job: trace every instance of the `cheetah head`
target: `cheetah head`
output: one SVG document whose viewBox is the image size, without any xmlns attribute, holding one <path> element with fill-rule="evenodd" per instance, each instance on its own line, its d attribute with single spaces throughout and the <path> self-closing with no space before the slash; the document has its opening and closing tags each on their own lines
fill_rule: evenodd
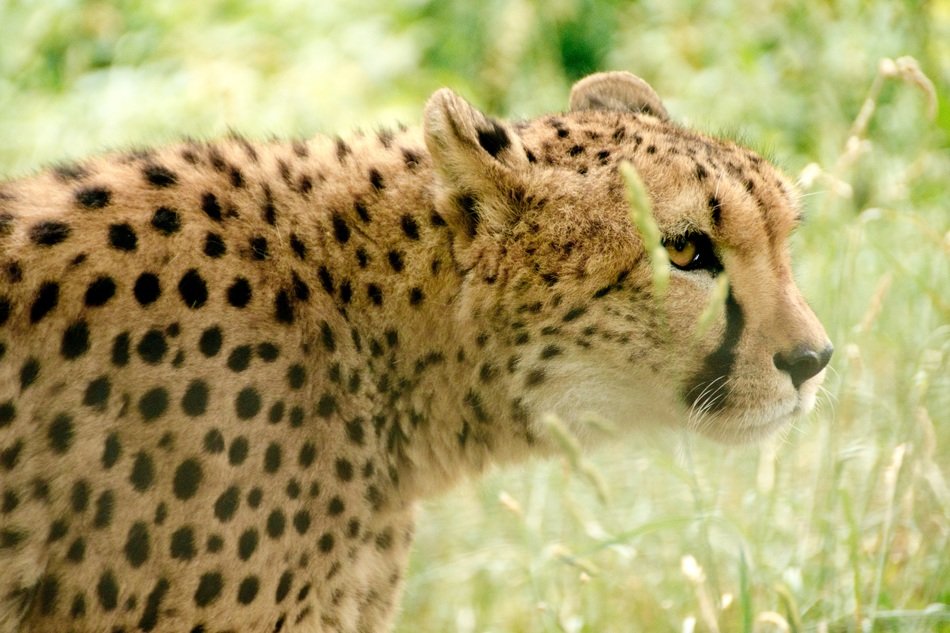
<svg viewBox="0 0 950 633">
<path fill-rule="evenodd" d="M 832 348 L 823 329 L 794 282 L 787 241 L 800 218 L 795 190 L 785 177 L 756 154 L 731 142 L 708 137 L 675 125 L 650 85 L 629 73 L 612 72 L 590 76 L 573 86 L 569 112 L 512 125 L 485 116 L 449 90 L 436 91 L 426 106 L 424 132 L 437 172 L 435 187 L 438 206 L 454 209 L 455 253 L 465 279 L 453 315 L 461 327 L 487 329 L 497 343 L 487 350 L 509 366 L 511 396 L 520 398 L 534 419 L 553 411 L 586 435 L 585 414 L 592 413 L 618 423 L 654 421 L 688 427 L 725 442 L 761 438 L 813 407 Z M 619 165 L 629 160 L 643 181 L 669 258 L 669 284 L 663 293 L 655 291 L 653 261 L 632 221 Z M 716 304 L 713 299 L 720 275 L 728 277 L 728 293 Z"/>
</svg>

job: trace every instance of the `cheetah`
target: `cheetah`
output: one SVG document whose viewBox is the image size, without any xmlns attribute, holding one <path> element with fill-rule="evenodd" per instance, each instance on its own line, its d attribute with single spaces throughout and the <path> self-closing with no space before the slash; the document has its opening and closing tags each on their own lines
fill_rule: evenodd
<svg viewBox="0 0 950 633">
<path fill-rule="evenodd" d="M 811 407 L 833 348 L 793 280 L 787 241 L 801 217 L 793 185 L 766 161 L 740 146 L 675 125 L 652 87 L 631 73 L 613 72 L 590 75 L 573 86 L 568 112 L 512 123 L 486 116 L 447 88 L 431 95 L 420 127 L 303 141 L 254 143 L 239 137 L 96 157 L 0 185 L 0 631 L 384 632 L 391 629 L 412 539 L 414 504 L 489 466 L 555 451 L 542 419 L 553 413 L 588 444 L 603 435 L 583 420 L 591 413 L 631 426 L 685 426 L 728 443 L 763 437 Z M 631 220 L 620 164 L 631 163 L 644 183 L 669 261 L 669 283 L 661 295 L 652 282 L 656 264 Z M 723 274 L 729 291 L 702 332 L 697 325 Z"/>
</svg>

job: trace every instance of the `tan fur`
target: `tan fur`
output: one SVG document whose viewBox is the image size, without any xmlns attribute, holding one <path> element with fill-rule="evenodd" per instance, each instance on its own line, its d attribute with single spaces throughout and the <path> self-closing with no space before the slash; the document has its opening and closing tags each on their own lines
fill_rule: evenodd
<svg viewBox="0 0 950 633">
<path fill-rule="evenodd" d="M 733 440 L 762 436 L 812 405 L 828 353 L 825 334 L 793 284 L 786 242 L 798 218 L 792 188 L 772 167 L 745 149 L 676 127 L 649 86 L 626 72 L 589 77 L 571 93 L 575 111 L 511 125 L 489 118 L 446 89 L 436 92 L 426 106 L 423 130 L 380 131 L 376 136 L 253 145 L 239 138 L 106 156 L 0 185 L 0 622 L 0 633 L 47 631 L 387 631 L 392 622 L 411 540 L 414 503 L 491 464 L 549 451 L 540 417 L 554 411 L 585 435 L 580 418 L 589 411 L 630 426 L 686 423 L 714 437 Z M 651 266 L 629 216 L 617 165 L 622 158 L 635 164 L 650 193 L 657 223 L 666 237 L 701 232 L 713 240 L 736 304 L 698 339 L 695 326 L 716 282 L 710 270 L 672 271 L 668 293 L 660 300 L 651 290 Z M 820 358 L 797 389 L 775 359 L 798 348 L 798 359 Z M 727 374 L 698 384 L 708 397 L 687 393 L 699 372 L 728 356 Z"/>
</svg>

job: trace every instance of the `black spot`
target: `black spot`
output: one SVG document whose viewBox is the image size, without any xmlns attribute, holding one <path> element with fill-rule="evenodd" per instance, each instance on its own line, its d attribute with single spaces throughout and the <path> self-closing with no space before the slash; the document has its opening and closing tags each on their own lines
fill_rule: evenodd
<svg viewBox="0 0 950 633">
<path fill-rule="evenodd" d="M 277 424 L 282 420 L 285 412 L 285 405 L 283 401 L 278 401 L 272 405 L 268 413 L 268 422 L 272 424 Z"/>
<path fill-rule="evenodd" d="M 15 418 L 16 410 L 12 400 L 8 400 L 0 405 L 0 428 L 6 427 Z"/>
<path fill-rule="evenodd" d="M 86 548 L 86 544 L 84 538 L 79 537 L 71 544 L 67 552 L 67 559 L 75 563 L 81 563 L 84 559 Z"/>
<path fill-rule="evenodd" d="M 258 392 L 253 387 L 246 387 L 239 392 L 235 401 L 235 409 L 237 414 L 240 419 L 245 420 L 251 419 L 259 413 L 261 406 L 261 398 Z"/>
<path fill-rule="evenodd" d="M 418 306 L 424 299 L 424 294 L 422 290 L 417 287 L 412 287 L 409 292 L 409 302 L 411 306 Z"/>
<path fill-rule="evenodd" d="M 83 512 L 87 509 L 89 500 L 90 492 L 89 483 L 85 480 L 79 480 L 73 484 L 71 492 L 71 505 L 74 512 L 78 514 Z"/>
<path fill-rule="evenodd" d="M 252 296 L 252 292 L 250 284 L 246 278 L 238 277 L 227 290 L 227 297 L 228 303 L 234 307 L 245 308 L 250 301 Z"/>
<path fill-rule="evenodd" d="M 74 619 L 82 618 L 86 612 L 86 604 L 85 595 L 82 593 L 77 593 L 74 597 L 70 610 L 70 616 Z"/>
<path fill-rule="evenodd" d="M 295 299 L 304 302 L 308 301 L 310 296 L 310 287 L 294 272 L 292 275 L 292 285 Z"/>
<path fill-rule="evenodd" d="M 252 258 L 259 261 L 267 259 L 269 256 L 269 248 L 266 238 L 259 236 L 255 236 L 249 239 L 250 254 Z"/>
<path fill-rule="evenodd" d="M 293 516 L 293 524 L 297 532 L 301 535 L 305 534 L 311 525 L 311 518 L 309 513 L 304 510 L 300 510 Z"/>
<path fill-rule="evenodd" d="M 264 458 L 264 471 L 270 474 L 277 472 L 279 470 L 281 462 L 281 449 L 279 444 L 275 443 L 271 443 L 266 447 Z"/>
<path fill-rule="evenodd" d="M 119 458 L 121 453 L 121 446 L 119 442 L 118 436 L 114 431 L 106 437 L 101 461 L 104 468 L 108 469 L 115 465 Z"/>
<path fill-rule="evenodd" d="M 535 369 L 530 371 L 526 377 L 525 383 L 527 387 L 531 387 L 536 386 L 540 384 L 544 381 L 546 377 L 545 373 L 543 369 Z"/>
<path fill-rule="evenodd" d="M 242 172 L 236 167 L 232 166 L 229 171 L 229 180 L 231 185 L 236 188 L 242 188 L 244 185 L 244 178 Z"/>
<path fill-rule="evenodd" d="M 39 361 L 35 358 L 30 358 L 22 365 L 20 373 L 20 382 L 21 390 L 25 389 L 34 383 L 39 374 L 40 368 Z"/>
<path fill-rule="evenodd" d="M 245 437 L 241 436 L 234 440 L 231 444 L 228 455 L 229 463 L 236 466 L 244 462 L 248 454 L 249 446 L 248 440 Z"/>
<path fill-rule="evenodd" d="M 418 240 L 420 236 L 418 223 L 413 217 L 407 214 L 402 216 L 401 221 L 401 226 L 404 233 L 409 239 Z"/>
<path fill-rule="evenodd" d="M 152 226 L 161 233 L 167 236 L 177 232 L 181 227 L 181 220 L 177 211 L 167 207 L 159 207 L 154 213 L 151 222 Z"/>
<path fill-rule="evenodd" d="M 352 480 L 354 475 L 354 470 L 352 465 L 348 460 L 342 459 L 337 459 L 335 463 L 335 467 L 337 478 L 344 482 L 348 482 Z"/>
<path fill-rule="evenodd" d="M 155 387 L 144 394 L 139 400 L 138 405 L 138 409 L 144 421 L 149 422 L 163 415 L 167 409 L 169 398 L 167 390 L 162 387 Z"/>
<path fill-rule="evenodd" d="M 302 365 L 294 364 L 289 367 L 287 373 L 288 384 L 292 389 L 297 390 L 303 386 L 306 379 L 306 370 Z"/>
<path fill-rule="evenodd" d="M 173 172 L 162 166 L 153 164 L 149 164 L 143 167 L 143 175 L 150 184 L 158 188 L 164 188 L 172 186 L 177 183 L 177 177 Z"/>
<path fill-rule="evenodd" d="M 286 519 L 283 513 L 278 509 L 274 509 L 269 515 L 266 522 L 266 529 L 269 536 L 274 539 L 278 538 L 284 534 L 286 523 Z"/>
<path fill-rule="evenodd" d="M 178 289 L 181 297 L 185 305 L 192 309 L 197 309 L 201 307 L 206 303 L 208 296 L 208 292 L 206 283 L 199 273 L 197 269 L 189 269 L 182 277 L 178 285 Z"/>
<path fill-rule="evenodd" d="M 217 534 L 211 534 L 207 539 L 206 543 L 207 551 L 211 553 L 215 553 L 219 552 L 223 549 L 224 545 L 224 538 Z"/>
<path fill-rule="evenodd" d="M 118 596 L 119 588 L 115 576 L 111 570 L 107 570 L 101 574 L 96 587 L 99 602 L 103 610 L 107 611 L 113 611 L 116 607 L 118 603 Z"/>
<path fill-rule="evenodd" d="M 455 197 L 454 204 L 461 210 L 466 226 L 466 231 L 469 236 L 474 237 L 476 233 L 480 218 L 478 208 L 478 200 L 474 195 L 468 194 L 463 194 Z"/>
<path fill-rule="evenodd" d="M 230 370 L 238 373 L 247 369 L 250 363 L 252 356 L 252 351 L 250 345 L 242 345 L 233 349 L 228 358 L 227 365 Z"/>
<path fill-rule="evenodd" d="M 352 296 L 352 288 L 349 280 L 344 280 L 340 285 L 340 297 L 341 301 L 345 304 L 349 304 Z"/>
<path fill-rule="evenodd" d="M 136 351 L 144 362 L 154 365 L 160 363 L 164 357 L 168 349 L 164 333 L 157 329 L 152 329 L 145 333 L 137 346 Z"/>
<path fill-rule="evenodd" d="M 73 422 L 71 417 L 64 413 L 60 413 L 52 422 L 48 430 L 47 435 L 51 449 L 57 453 L 62 454 L 68 451 L 71 446 L 75 433 Z"/>
<path fill-rule="evenodd" d="M 62 539 L 68 533 L 69 527 L 65 520 L 60 519 L 54 521 L 50 526 L 47 539 L 48 543 L 56 542 Z"/>
<path fill-rule="evenodd" d="M 562 349 L 556 345 L 550 344 L 545 347 L 542 351 L 540 357 L 542 359 L 549 359 L 559 355 L 562 353 Z"/>
<path fill-rule="evenodd" d="M 45 316 L 57 306 L 59 299 L 59 293 L 60 289 L 58 284 L 54 282 L 46 282 L 41 286 L 31 307 L 30 312 L 30 319 L 31 323 L 36 323 L 43 319 Z M 0 321 L 6 321 L 6 316 L 9 312 L 9 303 L 5 300 L 2 302 L 5 307 L 3 311 L 4 316 Z"/>
<path fill-rule="evenodd" d="M 234 516 L 240 504 L 240 490 L 235 486 L 231 486 L 219 496 L 214 505 L 214 513 L 217 519 L 224 523 L 230 521 Z"/>
<path fill-rule="evenodd" d="M 4 491 L 2 503 L 0 503 L 0 514 L 8 514 L 15 510 L 18 505 L 20 500 L 18 494 L 11 490 Z"/>
<path fill-rule="evenodd" d="M 159 277 L 151 273 L 141 273 L 138 277 L 133 288 L 133 293 L 137 301 L 143 306 L 149 305 L 158 299 L 161 293 Z"/>
<path fill-rule="evenodd" d="M 586 308 L 582 306 L 577 307 L 573 308 L 566 313 L 563 318 L 563 322 L 569 322 L 575 320 L 581 316 L 586 313 Z"/>
<path fill-rule="evenodd" d="M 239 603 L 246 605 L 251 603 L 255 598 L 259 589 L 259 579 L 255 576 L 248 576 L 240 583 L 238 590 L 237 598 Z"/>
<path fill-rule="evenodd" d="M 288 571 L 284 571 L 279 580 L 275 593 L 275 603 L 279 603 L 284 600 L 291 590 L 293 577 L 292 573 Z"/>
<path fill-rule="evenodd" d="M 223 452 L 225 447 L 225 443 L 223 435 L 218 429 L 212 429 L 206 433 L 203 440 L 203 446 L 206 452 L 210 454 L 218 454 Z"/>
<path fill-rule="evenodd" d="M 388 260 L 390 265 L 395 272 L 400 272 L 403 270 L 404 266 L 402 255 L 400 252 L 394 250 L 388 252 Z"/>
<path fill-rule="evenodd" d="M 149 556 L 150 542 L 148 528 L 144 522 L 136 522 L 130 527 L 124 549 L 126 559 L 133 568 L 137 568 L 146 562 Z"/>
<path fill-rule="evenodd" d="M 385 188 L 385 183 L 381 174 L 377 168 L 371 168 L 368 173 L 371 186 L 374 190 L 379 191 Z"/>
<path fill-rule="evenodd" d="M 359 247 L 356 251 L 356 257 L 359 268 L 365 268 L 368 264 L 370 259 L 368 254 L 363 247 Z"/>
<path fill-rule="evenodd" d="M 30 230 L 30 238 L 36 245 L 43 246 L 52 246 L 60 243 L 66 240 L 69 236 L 71 232 L 69 225 L 61 222 L 54 222 L 50 221 L 36 224 Z"/>
<path fill-rule="evenodd" d="M 289 324 L 294 322 L 294 315 L 293 306 L 291 302 L 289 294 L 286 290 L 282 289 L 275 295 L 275 318 L 280 322 Z"/>
<path fill-rule="evenodd" d="M 298 428 L 303 425 L 304 419 L 304 411 L 302 407 L 298 406 L 295 406 L 291 409 L 289 418 L 290 422 L 290 426 L 294 428 Z"/>
<path fill-rule="evenodd" d="M 335 398 L 332 394 L 324 393 L 319 400 L 316 408 L 316 412 L 320 417 L 325 418 L 330 417 L 333 413 L 337 411 L 338 406 Z"/>
<path fill-rule="evenodd" d="M 259 508 L 263 498 L 263 494 L 262 490 L 258 487 L 253 487 L 247 496 L 247 502 L 249 506 L 253 509 Z"/>
<path fill-rule="evenodd" d="M 207 383 L 201 380 L 193 380 L 188 386 L 181 400 L 181 406 L 186 415 L 193 417 L 203 415 L 207 410 L 209 394 L 209 389 Z"/>
<path fill-rule="evenodd" d="M 383 302 L 383 297 L 381 288 L 375 283 L 371 283 L 367 285 L 367 295 L 374 305 L 380 306 Z"/>
<path fill-rule="evenodd" d="M 224 255 L 227 249 L 224 241 L 220 234 L 209 232 L 206 235 L 203 253 L 209 257 L 214 258 L 218 258 Z"/>
<path fill-rule="evenodd" d="M 335 239 L 341 244 L 346 244 L 350 237 L 350 230 L 344 219 L 339 214 L 333 214 L 331 221 L 332 222 Z"/>
<path fill-rule="evenodd" d="M 511 141 L 507 132 L 496 120 L 489 120 L 490 128 L 486 130 L 478 129 L 478 141 L 480 146 L 493 157 L 497 158 L 498 154 L 510 147 Z"/>
<path fill-rule="evenodd" d="M 146 599 L 146 605 L 141 618 L 138 624 L 138 628 L 144 632 L 148 632 L 154 630 L 158 623 L 161 602 L 170 587 L 169 581 L 161 577 L 156 583 Z"/>
<path fill-rule="evenodd" d="M 329 352 L 334 352 L 336 349 L 336 345 L 333 331 L 326 321 L 321 321 L 321 339 L 325 349 Z"/>
<path fill-rule="evenodd" d="M 279 349 L 276 345 L 266 342 L 258 345 L 257 348 L 257 355 L 265 362 L 273 362 L 279 357 Z"/>
<path fill-rule="evenodd" d="M 247 561 L 252 556 L 256 549 L 259 541 L 259 534 L 257 530 L 253 528 L 244 531 L 240 536 L 238 540 L 238 555 L 241 560 Z"/>
<path fill-rule="evenodd" d="M 194 602 L 199 607 L 206 607 L 218 599 L 223 587 L 223 580 L 221 574 L 216 572 L 205 573 L 200 577 L 198 586 L 194 595 Z"/>
<path fill-rule="evenodd" d="M 475 418 L 482 423 L 486 423 L 490 421 L 490 418 L 484 408 L 483 402 L 479 394 L 473 390 L 469 390 L 464 399 L 465 404 L 472 408 Z"/>
<path fill-rule="evenodd" d="M 342 514 L 345 510 L 345 505 L 340 497 L 334 496 L 330 501 L 327 508 L 327 511 L 330 516 L 338 516 Z"/>
<path fill-rule="evenodd" d="M 290 244 L 292 249 L 297 257 L 303 261 L 306 257 L 307 249 L 306 245 L 302 242 L 296 234 L 292 233 L 290 236 Z"/>
<path fill-rule="evenodd" d="M 176 469 L 173 481 L 173 492 L 177 498 L 184 501 L 191 498 L 195 495 L 202 480 L 202 470 L 198 459 L 194 458 L 189 458 L 182 462 Z"/>
<path fill-rule="evenodd" d="M 364 203 L 360 199 L 356 199 L 354 203 L 354 209 L 362 222 L 367 223 L 371 222 L 371 217 L 369 213 L 368 209 Z"/>
<path fill-rule="evenodd" d="M 202 354 L 207 357 L 212 357 L 218 354 L 222 346 L 223 338 L 221 329 L 217 326 L 213 326 L 203 331 L 199 341 L 199 348 Z"/>
<path fill-rule="evenodd" d="M 335 543 L 333 535 L 329 533 L 324 533 L 321 537 L 318 542 L 318 547 L 322 553 L 329 553 L 333 548 Z"/>
<path fill-rule="evenodd" d="M 81 356 L 87 352 L 90 346 L 88 326 L 85 321 L 80 320 L 69 326 L 64 332 L 62 339 L 60 352 L 63 358 L 67 360 L 72 360 Z"/>
<path fill-rule="evenodd" d="M 106 490 L 99 495 L 96 502 L 96 511 L 94 516 L 93 525 L 96 528 L 102 528 L 107 527 L 111 524 L 113 513 L 115 506 L 115 498 L 114 493 L 110 490 Z"/>
<path fill-rule="evenodd" d="M 116 290 L 116 284 L 112 278 L 105 276 L 100 276 L 87 287 L 84 300 L 85 305 L 89 307 L 98 307 L 103 305 L 109 301 L 114 295 Z"/>
<path fill-rule="evenodd" d="M 144 492 L 150 488 L 154 480 L 154 464 L 152 459 L 147 453 L 139 451 L 135 457 L 131 474 L 130 475 L 130 481 L 135 489 L 140 492 Z"/>
<path fill-rule="evenodd" d="M 170 543 L 170 554 L 173 559 L 184 560 L 191 560 L 196 556 L 196 552 L 194 532 L 192 526 L 184 526 L 172 533 Z"/>
<path fill-rule="evenodd" d="M 298 463 L 303 468 L 308 468 L 313 464 L 316 457 L 316 449 L 314 444 L 307 442 L 301 448 L 298 457 Z"/>
<path fill-rule="evenodd" d="M 202 209 L 206 215 L 207 215 L 212 219 L 218 221 L 222 220 L 221 208 L 216 196 L 212 193 L 205 193 L 202 198 Z"/>
<path fill-rule="evenodd" d="M 721 223 L 722 207 L 720 200 L 715 196 L 710 196 L 708 200 L 708 205 L 711 211 L 712 222 L 714 226 L 718 227 Z"/>
<path fill-rule="evenodd" d="M 75 195 L 76 202 L 81 206 L 87 209 L 99 209 L 103 208 L 109 204 L 111 199 L 111 193 L 108 189 L 100 187 L 87 187 L 78 190 Z"/>
<path fill-rule="evenodd" d="M 136 250 L 137 244 L 137 236 L 131 225 L 124 223 L 119 224 L 111 224 L 109 227 L 109 243 L 114 249 L 127 252 Z"/>
</svg>

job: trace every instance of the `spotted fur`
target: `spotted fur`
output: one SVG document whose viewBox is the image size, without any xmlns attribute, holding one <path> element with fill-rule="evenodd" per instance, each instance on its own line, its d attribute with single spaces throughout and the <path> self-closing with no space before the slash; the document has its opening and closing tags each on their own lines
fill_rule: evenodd
<svg viewBox="0 0 950 633">
<path fill-rule="evenodd" d="M 373 136 L 264 143 L 232 138 L 94 158 L 0 186 L 0 631 L 387 631 L 393 619 L 413 534 L 413 503 L 488 465 L 550 450 L 539 419 L 551 410 L 587 438 L 582 416 L 590 411 L 633 426 L 664 420 L 726 439 L 760 436 L 811 405 L 830 347 L 791 279 L 786 242 L 798 216 L 792 186 L 767 163 L 746 149 L 675 126 L 649 85 L 624 72 L 590 76 L 575 87 L 569 112 L 514 124 L 488 118 L 446 89 L 431 96 L 422 129 L 383 130 Z M 652 292 L 650 263 L 629 217 L 617 165 L 631 160 L 647 185 L 664 236 L 703 234 L 722 266 L 675 271 L 662 301 Z M 732 282 L 726 308 L 704 335 L 695 326 L 722 269 Z"/>
</svg>

